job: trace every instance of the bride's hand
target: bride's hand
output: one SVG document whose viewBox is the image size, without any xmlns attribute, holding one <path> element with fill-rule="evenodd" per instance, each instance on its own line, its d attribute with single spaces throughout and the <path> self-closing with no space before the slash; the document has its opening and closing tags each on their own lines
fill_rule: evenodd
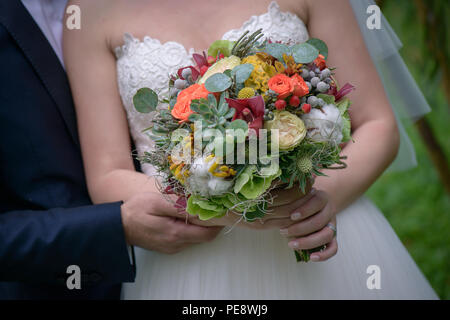
<svg viewBox="0 0 450 320">
<path fill-rule="evenodd" d="M 326 248 L 322 251 L 312 253 L 310 257 L 312 261 L 323 261 L 332 257 L 337 253 L 338 247 L 336 236 L 336 211 L 333 203 L 327 193 L 323 191 L 313 191 L 313 196 L 307 201 L 298 207 L 291 216 L 292 220 L 297 221 L 280 229 L 280 233 L 290 240 L 288 246 L 294 250 L 312 249 L 326 245 Z"/>
<path fill-rule="evenodd" d="M 251 222 L 247 222 L 243 219 L 242 214 L 234 212 L 228 212 L 224 217 L 216 218 L 206 221 L 202 221 L 196 217 L 190 216 L 188 219 L 190 223 L 203 226 L 240 226 L 252 229 L 263 229 L 280 228 L 291 224 L 290 212 L 310 199 L 314 194 L 310 194 L 312 182 L 306 187 L 306 196 L 301 192 L 297 184 L 292 187 L 293 188 L 287 189 L 280 188 L 272 190 L 273 202 L 269 207 L 269 211 L 264 218 Z"/>
</svg>

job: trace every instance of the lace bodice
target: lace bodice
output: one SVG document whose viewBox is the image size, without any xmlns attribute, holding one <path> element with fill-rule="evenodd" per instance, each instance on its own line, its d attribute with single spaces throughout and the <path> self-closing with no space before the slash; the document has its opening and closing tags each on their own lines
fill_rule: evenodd
<svg viewBox="0 0 450 320">
<path fill-rule="evenodd" d="M 143 87 L 149 87 L 159 94 L 160 98 L 168 94 L 167 88 L 170 74 L 175 74 L 179 68 L 194 64 L 190 56 L 195 52 L 192 48 L 188 50 L 181 44 L 173 41 L 162 43 L 158 40 L 147 36 L 140 40 L 129 34 L 124 34 L 124 44 L 120 47 L 116 48 L 118 87 L 127 114 L 131 135 L 133 139 L 138 153 L 141 154 L 152 149 L 152 142 L 142 130 L 148 127 L 152 115 L 140 114 L 134 108 L 132 99 L 137 90 Z M 237 40 L 244 31 L 254 32 L 261 27 L 266 37 L 277 41 L 299 43 L 306 41 L 308 37 L 307 29 L 301 19 L 293 13 L 280 11 L 279 5 L 275 2 L 271 2 L 266 13 L 253 16 L 239 28 L 228 31 L 223 35 L 222 40 Z M 144 164 L 142 168 L 143 172 L 150 175 L 154 172 L 151 167 Z"/>
</svg>

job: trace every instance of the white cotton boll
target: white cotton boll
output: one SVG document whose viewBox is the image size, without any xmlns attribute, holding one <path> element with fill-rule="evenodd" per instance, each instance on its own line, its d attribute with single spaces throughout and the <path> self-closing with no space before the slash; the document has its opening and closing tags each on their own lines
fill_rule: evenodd
<svg viewBox="0 0 450 320">
<path fill-rule="evenodd" d="M 202 177 L 196 176 L 191 174 L 188 178 L 187 181 L 188 189 L 192 192 L 196 194 L 199 194 L 203 196 L 208 197 L 209 195 L 208 178 L 206 177 Z"/>
<path fill-rule="evenodd" d="M 213 175 L 208 171 L 214 162 L 214 159 L 210 159 L 209 161 L 206 161 L 206 156 L 195 159 L 191 166 L 190 170 L 190 174 L 187 180 L 188 189 L 192 192 L 200 195 L 206 197 L 214 196 L 218 196 L 223 194 L 229 191 L 233 184 L 233 182 Z"/>
<path fill-rule="evenodd" d="M 316 108 L 312 108 L 310 112 L 302 116 L 302 120 L 303 120 L 308 130 L 307 137 L 313 140 L 320 142 L 325 141 L 329 141 L 335 144 L 340 144 L 343 138 L 342 132 L 343 126 L 343 120 L 339 110 L 334 104 L 328 104 L 320 109 Z"/>
<path fill-rule="evenodd" d="M 208 182 L 209 194 L 214 196 L 218 196 L 223 194 L 230 190 L 233 184 L 233 181 L 224 180 L 223 178 L 220 178 L 212 176 Z"/>
<path fill-rule="evenodd" d="M 202 177 L 208 177 L 208 170 L 212 163 L 212 161 L 209 162 L 209 163 L 205 161 L 205 157 L 201 157 L 195 159 L 190 168 L 190 173 L 195 176 L 199 178 Z"/>
</svg>

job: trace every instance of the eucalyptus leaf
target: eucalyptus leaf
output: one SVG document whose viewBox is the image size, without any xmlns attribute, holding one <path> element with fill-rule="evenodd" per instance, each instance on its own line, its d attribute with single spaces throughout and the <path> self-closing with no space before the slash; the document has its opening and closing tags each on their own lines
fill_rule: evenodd
<svg viewBox="0 0 450 320">
<path fill-rule="evenodd" d="M 232 83 L 232 79 L 228 76 L 222 73 L 216 73 L 208 78 L 205 83 L 205 88 L 210 92 L 221 92 L 226 90 L 231 87 Z"/>
<path fill-rule="evenodd" d="M 158 97 L 156 93 L 152 90 L 149 88 L 140 88 L 136 93 L 133 98 L 133 103 L 136 110 L 141 113 L 148 113 L 155 110 L 158 104 Z"/>
<path fill-rule="evenodd" d="M 312 45 L 308 43 L 303 43 L 295 45 L 291 48 L 292 54 L 296 63 L 308 63 L 312 62 L 317 58 L 319 54 L 319 50 L 315 47 Z"/>
<path fill-rule="evenodd" d="M 326 60 L 328 57 L 328 48 L 325 42 L 319 39 L 315 38 L 311 38 L 306 42 L 312 45 L 318 50 L 319 50 L 319 53 L 323 55 Z"/>
<path fill-rule="evenodd" d="M 231 74 L 237 83 L 243 83 L 249 78 L 251 74 L 255 67 L 251 64 L 242 64 L 240 65 L 239 65 L 234 68 L 233 69 Z"/>
<path fill-rule="evenodd" d="M 283 60 L 283 54 L 289 55 L 291 54 L 291 50 L 290 49 L 287 45 L 278 43 L 267 43 L 263 50 L 261 51 L 265 52 L 274 57 L 278 60 L 282 62 Z"/>
</svg>

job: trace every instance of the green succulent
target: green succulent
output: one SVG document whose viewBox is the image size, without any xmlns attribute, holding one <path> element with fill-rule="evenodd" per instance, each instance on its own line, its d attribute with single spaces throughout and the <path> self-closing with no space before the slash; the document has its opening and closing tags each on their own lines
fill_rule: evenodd
<svg viewBox="0 0 450 320">
<path fill-rule="evenodd" d="M 229 108 L 228 104 L 225 99 L 229 97 L 228 92 L 223 92 L 220 97 L 219 103 L 213 94 L 209 94 L 207 99 L 202 99 L 192 100 L 190 108 L 196 113 L 189 115 L 189 121 L 194 122 L 201 121 L 204 129 L 219 129 L 223 133 L 225 132 L 225 128 L 227 123 L 227 120 L 233 118 L 236 109 Z"/>
</svg>

